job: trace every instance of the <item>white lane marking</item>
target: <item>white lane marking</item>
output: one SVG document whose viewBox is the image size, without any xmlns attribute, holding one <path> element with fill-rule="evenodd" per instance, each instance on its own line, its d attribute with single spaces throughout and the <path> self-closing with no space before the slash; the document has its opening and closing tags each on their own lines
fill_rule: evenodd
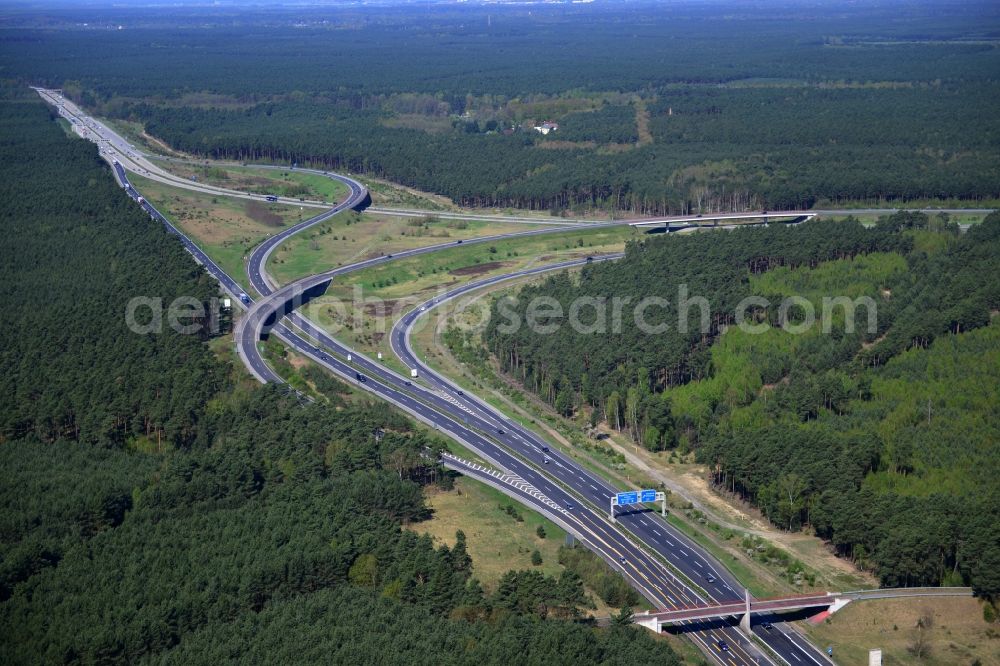
<svg viewBox="0 0 1000 666">
<path fill-rule="evenodd" d="M 794 645 L 798 648 L 812 661 L 820 666 L 826 666 L 826 664 L 818 660 L 812 655 L 812 651 L 808 645 L 803 647 L 793 636 L 797 637 L 798 635 L 794 630 L 784 631 L 778 630 L 784 636 Z M 792 654 L 795 655 L 794 651 Z"/>
</svg>

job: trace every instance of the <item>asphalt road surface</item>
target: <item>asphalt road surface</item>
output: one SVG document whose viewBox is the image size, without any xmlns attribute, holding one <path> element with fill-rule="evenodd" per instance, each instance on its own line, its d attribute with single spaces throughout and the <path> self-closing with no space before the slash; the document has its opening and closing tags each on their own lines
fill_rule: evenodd
<svg viewBox="0 0 1000 666">
<path fill-rule="evenodd" d="M 675 608 L 713 601 L 742 600 L 743 588 L 720 564 L 654 512 L 640 507 L 621 508 L 615 525 L 608 520 L 606 503 L 617 489 L 533 433 L 424 366 L 411 351 L 409 333 L 415 321 L 431 309 L 462 294 L 512 279 L 615 257 L 597 257 L 575 260 L 482 280 L 435 298 L 403 316 L 391 333 L 392 348 L 407 366 L 419 369 L 420 381 L 405 378 L 340 343 L 293 310 L 275 323 L 267 323 L 288 304 L 295 305 L 295 295 L 343 274 L 394 259 L 436 251 L 457 245 L 452 242 L 371 259 L 301 280 L 279 289 L 264 268 L 270 252 L 285 239 L 344 210 L 364 205 L 369 197 L 363 185 L 348 177 L 302 168 L 342 181 L 351 190 L 345 201 L 268 239 L 253 252 L 247 269 L 252 285 L 264 298 L 252 304 L 238 331 L 238 349 L 251 371 L 262 381 L 281 382 L 260 356 L 257 347 L 260 332 L 265 329 L 346 380 L 394 404 L 421 421 L 462 443 L 495 466 L 506 480 L 504 491 L 557 521 L 613 565 L 645 596 L 662 608 Z M 792 664 L 827 664 L 827 657 L 791 628 L 755 628 L 755 633 L 773 654 L 765 655 L 726 622 L 700 624 L 689 635 L 721 664 L 787 663 Z M 79 109 L 53 91 L 38 90 L 40 95 L 56 106 L 80 134 L 100 144 L 102 154 L 114 166 L 115 176 L 134 200 L 141 198 L 129 182 L 126 169 L 186 189 L 249 198 L 264 197 L 194 183 L 167 173 L 106 126 L 85 116 Z M 243 288 L 146 201 L 140 202 L 144 210 L 167 227 L 238 302 Z M 463 241 L 468 244 L 560 231 L 577 226 L 607 226 L 635 221 L 590 222 L 526 218 L 512 218 L 534 224 L 559 224 L 559 228 L 543 229 Z M 470 461 L 446 460 L 446 465 L 495 484 L 496 480 Z M 832 213 L 887 213 L 892 211 L 874 209 L 850 211 L 802 211 Z M 436 214 L 407 210 L 384 210 L 389 214 L 412 215 Z M 674 216 L 669 221 L 698 221 L 698 216 Z M 444 214 L 505 220 L 502 216 Z M 943 212 L 989 212 L 951 209 Z M 297 199 L 282 202 L 303 205 Z"/>
</svg>

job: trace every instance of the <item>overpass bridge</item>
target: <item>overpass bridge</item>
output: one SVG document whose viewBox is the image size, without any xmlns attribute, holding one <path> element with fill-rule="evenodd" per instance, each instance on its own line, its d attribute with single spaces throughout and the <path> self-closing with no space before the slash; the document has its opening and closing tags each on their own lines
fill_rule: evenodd
<svg viewBox="0 0 1000 666">
<path fill-rule="evenodd" d="M 777 211 L 773 212 L 763 211 L 761 212 L 727 213 L 709 213 L 693 215 L 676 216 L 629 222 L 630 227 L 640 229 L 657 230 L 661 229 L 668 232 L 701 227 L 718 227 L 727 228 L 737 225 L 745 226 L 766 224 L 770 221 L 775 221 L 787 224 L 797 224 L 818 216 L 815 211 Z"/>
<path fill-rule="evenodd" d="M 835 612 L 852 601 L 868 599 L 944 596 L 973 596 L 972 588 L 963 587 L 935 587 L 931 588 L 894 588 L 865 590 L 837 593 L 818 593 L 757 600 L 751 598 L 747 591 L 744 601 L 714 603 L 668 610 L 648 611 L 634 615 L 634 622 L 659 633 L 665 625 L 670 625 L 739 617 L 741 627 L 749 636 L 752 616 L 762 614 L 774 614 L 814 609 Z"/>
</svg>

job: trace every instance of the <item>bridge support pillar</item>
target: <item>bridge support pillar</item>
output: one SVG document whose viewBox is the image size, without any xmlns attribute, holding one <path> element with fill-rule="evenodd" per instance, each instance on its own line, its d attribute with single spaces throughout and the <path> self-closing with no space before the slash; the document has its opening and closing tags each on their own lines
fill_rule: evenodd
<svg viewBox="0 0 1000 666">
<path fill-rule="evenodd" d="M 745 612 L 740 621 L 740 627 L 745 634 L 749 637 L 752 636 L 751 623 L 751 612 L 750 595 L 748 590 L 745 590 Z"/>
<path fill-rule="evenodd" d="M 633 623 L 643 626 L 657 634 L 662 633 L 662 624 L 657 617 L 653 616 L 650 617 L 648 611 L 644 614 L 637 614 L 633 616 Z"/>
</svg>

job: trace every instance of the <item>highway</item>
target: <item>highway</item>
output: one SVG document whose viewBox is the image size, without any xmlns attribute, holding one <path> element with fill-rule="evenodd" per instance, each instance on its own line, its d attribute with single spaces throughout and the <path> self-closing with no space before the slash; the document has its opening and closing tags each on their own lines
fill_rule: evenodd
<svg viewBox="0 0 1000 666">
<path fill-rule="evenodd" d="M 310 357 L 345 379 L 396 405 L 414 417 L 469 447 L 497 467 L 508 482 L 500 482 L 481 466 L 453 457 L 444 462 L 447 466 L 489 483 L 550 518 L 618 568 L 635 588 L 659 607 L 670 608 L 698 603 L 701 599 L 656 559 L 635 546 L 600 514 L 583 506 L 575 507 L 578 500 L 537 470 L 525 464 L 475 430 L 433 410 L 406 392 L 375 379 L 384 369 L 374 364 L 369 367 L 373 378 L 358 381 L 355 367 L 306 341 L 280 323 L 272 332 L 300 353 Z M 745 664 L 768 663 L 749 643 L 733 629 L 721 627 L 690 634 L 708 654 L 718 654 L 720 663 Z M 139 204 L 154 219 L 165 225 L 237 301 L 242 288 L 193 242 L 176 228 L 148 201 Z M 125 169 L 120 162 L 112 162 L 115 176 L 133 200 L 140 201 L 140 195 L 130 184 Z M 252 354 L 255 372 L 265 381 L 282 381 L 256 354 Z M 349 351 L 327 338 L 326 343 L 345 358 Z M 312 334 L 326 335 L 303 320 Z M 717 647 L 726 644 L 725 661 Z M 410 381 L 397 376 L 396 380 L 406 385 Z M 566 262 L 564 268 L 575 262 Z"/>
<path fill-rule="evenodd" d="M 452 396 L 424 393 L 420 401 L 412 394 L 415 388 L 409 380 L 389 372 L 381 366 L 339 344 L 299 315 L 293 314 L 289 319 L 328 349 L 322 350 L 280 323 L 271 332 L 299 352 L 314 359 L 346 380 L 396 405 L 419 420 L 450 436 L 481 455 L 493 465 L 526 481 L 526 487 L 505 489 L 520 501 L 543 512 L 617 567 L 640 592 L 659 607 L 670 608 L 697 603 L 701 598 L 657 559 L 637 548 L 598 511 L 593 511 L 542 473 L 483 436 L 483 431 L 464 425 L 465 413 Z M 725 641 L 727 649 L 723 663 L 751 664 L 768 662 L 736 630 L 721 627 L 691 635 L 710 654 L 719 654 L 719 641 Z M 257 332 L 252 324 L 255 312 L 266 317 L 269 313 L 258 303 L 253 305 L 238 330 L 240 354 L 260 381 L 281 382 L 280 378 L 266 364 L 256 350 Z M 182 233 L 148 202 L 142 201 L 143 209 L 179 237 L 186 248 L 220 283 L 237 300 L 243 289 L 193 242 Z M 288 229 L 255 252 L 250 276 L 255 287 L 266 294 L 274 292 L 262 264 L 271 249 L 288 237 L 330 217 L 322 214 Z M 129 183 L 124 165 L 112 162 L 116 177 L 133 199 L 139 201 L 139 194 Z M 351 188 L 351 196 L 337 208 L 343 211 L 365 198 L 363 187 Z M 390 259 L 380 257 L 331 272 L 336 275 Z M 559 454 L 553 453 L 557 469 L 573 463 Z M 413 253 L 429 252 L 454 245 L 449 243 L 429 248 L 420 248 Z M 531 272 L 567 267 L 574 262 L 567 262 L 561 266 L 539 268 Z M 477 427 L 489 429 L 492 424 L 477 419 Z M 359 370 L 366 372 L 364 382 L 357 379 Z M 315 284 L 321 284 L 332 276 L 315 279 Z M 545 231 L 537 230 L 516 235 L 531 235 Z M 344 361 L 349 355 L 356 360 L 353 364 Z M 636 521 L 647 519 L 637 514 Z M 563 508 L 554 511 L 552 504 Z M 436 401 L 436 408 L 427 405 Z"/>
<path fill-rule="evenodd" d="M 575 515 L 586 518 L 591 531 L 601 525 L 603 538 L 613 544 L 609 549 L 595 548 L 583 532 L 570 530 L 630 577 L 645 596 L 669 609 L 702 597 L 661 563 L 661 557 L 706 591 L 712 600 L 743 599 L 742 586 L 699 547 L 664 521 L 646 511 L 626 512 L 619 516 L 619 524 L 654 549 L 654 557 L 638 549 L 609 523 L 602 508 L 616 489 L 563 454 L 552 450 L 543 455 L 543 447 L 548 448 L 537 436 L 432 373 L 407 354 L 399 325 L 391 332 L 393 348 L 409 367 L 418 367 L 437 384 L 429 388 L 402 376 L 340 343 L 304 317 L 293 312 L 287 316 L 290 324 L 317 342 L 291 345 L 340 375 L 404 409 L 430 423 L 502 469 L 519 475 L 562 506 L 574 505 Z M 324 285 L 336 277 L 397 258 L 437 251 L 455 244 L 449 243 L 397 253 L 394 257 L 379 257 L 315 275 L 275 290 L 261 262 L 268 251 L 253 253 L 248 268 L 252 284 L 269 298 L 256 302 L 237 330 L 238 346 L 244 361 L 260 381 L 281 381 L 260 356 L 255 345 L 273 312 L 285 312 L 287 302 L 296 307 L 304 291 Z M 823 656 L 793 630 L 783 629 L 760 635 L 774 652 L 790 656 L 789 662 L 826 663 Z M 584 258 L 483 280 L 432 300 L 402 318 L 411 325 L 419 314 L 457 295 L 505 280 L 583 264 Z M 737 630 L 721 626 L 710 630 L 718 635 L 699 638 L 706 647 L 724 642 L 728 647 L 727 659 L 735 659 L 743 649 L 745 659 L 734 663 L 757 663 L 764 655 L 756 654 Z M 487 242 L 499 238 L 551 233 L 550 229 L 469 240 L 465 243 Z M 271 332 L 289 342 L 291 331 L 280 322 Z M 648 589 L 651 581 L 659 580 L 660 592 Z M 594 257 L 594 262 L 615 257 Z"/>
<path fill-rule="evenodd" d="M 521 485 L 508 484 L 506 492 L 547 514 L 616 567 L 648 599 L 663 609 L 743 598 L 742 588 L 715 560 L 657 516 L 646 511 L 622 512 L 615 526 L 607 519 L 605 505 L 614 488 L 558 450 L 544 451 L 545 444 L 535 434 L 503 416 L 476 397 L 466 394 L 418 363 L 409 348 L 408 331 L 420 314 L 459 294 L 452 292 L 410 312 L 392 332 L 392 347 L 409 366 L 420 367 L 428 386 L 401 376 L 341 344 L 295 311 L 269 329 L 271 333 L 348 381 L 392 403 L 413 416 L 465 445 Z M 242 358 L 259 381 L 282 381 L 261 359 L 256 343 L 270 318 L 308 288 L 321 286 L 340 275 L 397 258 L 432 252 L 456 245 L 452 242 L 363 261 L 277 288 L 264 269 L 269 253 L 283 240 L 340 212 L 363 204 L 368 196 L 363 186 L 352 179 L 317 171 L 346 183 L 351 193 L 344 202 L 274 236 L 253 251 L 247 270 L 252 285 L 264 298 L 252 304 L 237 330 L 237 345 Z M 691 634 L 707 653 L 723 664 L 773 663 L 735 629 L 719 625 Z M 829 663 L 822 654 L 791 629 L 759 636 L 786 663 Z M 116 177 L 135 201 L 140 197 L 127 180 L 126 169 L 149 174 L 148 160 L 124 141 L 105 140 L 102 154 L 113 164 Z M 143 209 L 177 235 L 185 246 L 239 303 L 240 286 L 148 202 L 141 202 Z M 462 293 L 507 279 L 570 267 L 587 261 L 581 259 L 489 279 L 461 288 Z M 563 230 L 559 229 L 542 229 L 464 241 L 469 244 Z M 171 184 L 197 190 L 197 184 L 171 176 Z M 470 474 L 482 479 L 484 471 L 468 468 L 469 462 L 449 461 L 449 465 L 466 465 Z M 67 103 L 38 91 L 63 112 Z M 625 220 L 602 223 L 578 223 L 587 227 L 629 223 Z M 87 120 L 75 107 L 68 111 L 79 123 Z M 649 551 L 632 543 L 629 532 L 649 547 Z M 103 126 L 90 123 L 91 131 L 112 133 Z M 721 652 L 718 641 L 726 641 L 728 649 Z M 595 262 L 612 257 L 594 257 Z"/>
<path fill-rule="evenodd" d="M 349 381 L 394 404 L 421 421 L 462 443 L 497 467 L 528 482 L 519 494 L 516 488 L 508 488 L 521 501 L 542 511 L 619 569 L 640 592 L 659 607 L 673 608 L 697 603 L 703 599 L 654 556 L 639 549 L 598 510 L 588 506 L 536 468 L 483 435 L 497 427 L 498 415 L 470 415 L 454 396 L 424 389 L 340 344 L 299 314 L 292 313 L 287 320 L 321 344 L 313 345 L 281 322 L 270 331 L 292 347 Z M 288 237 L 330 217 L 322 213 L 275 236 L 254 251 L 248 264 L 248 275 L 257 291 L 271 297 L 253 304 L 237 330 L 238 348 L 244 361 L 260 381 L 282 381 L 261 358 L 256 345 L 263 322 L 272 314 L 274 302 L 286 298 L 292 299 L 305 288 L 326 283 L 335 276 L 392 259 L 381 257 L 331 271 L 276 291 L 263 266 L 270 251 Z M 745 664 L 768 663 L 768 659 L 735 629 L 721 626 L 691 634 L 705 652 L 718 656 L 720 663 Z M 242 289 L 189 240 L 181 234 L 147 201 L 142 207 L 180 236 L 191 253 L 213 273 L 230 293 L 237 297 Z M 714 582 L 700 581 L 701 586 L 716 586 L 715 594 L 734 595 L 738 584 L 701 554 L 687 568 L 696 577 L 696 569 L 713 570 Z M 553 451 L 553 468 L 560 471 L 563 483 L 577 481 L 569 475 L 576 463 Z M 358 185 L 336 210 L 345 210 L 364 200 L 366 192 Z M 614 492 L 600 478 L 588 473 L 585 477 L 593 486 L 589 494 Z M 682 561 L 701 550 L 676 533 L 677 542 L 686 545 L 677 552 Z M 620 523 L 641 525 L 651 517 L 638 513 L 619 516 Z M 396 257 L 435 251 L 453 246 L 454 242 L 400 253 Z M 533 269 L 529 274 L 566 267 L 579 262 L 566 262 L 561 265 Z M 119 163 L 114 166 L 120 181 L 127 184 L 124 167 Z M 792 639 L 776 650 L 798 652 Z M 512 234 L 516 236 L 546 233 L 547 229 Z M 645 531 L 653 539 L 656 527 Z M 137 199 L 139 195 L 129 186 L 130 195 Z M 663 522 L 660 528 L 665 532 L 670 527 Z M 488 238 L 465 242 L 487 242 Z M 562 510 L 552 510 L 551 502 Z M 718 646 L 727 646 L 724 654 Z"/>
</svg>

